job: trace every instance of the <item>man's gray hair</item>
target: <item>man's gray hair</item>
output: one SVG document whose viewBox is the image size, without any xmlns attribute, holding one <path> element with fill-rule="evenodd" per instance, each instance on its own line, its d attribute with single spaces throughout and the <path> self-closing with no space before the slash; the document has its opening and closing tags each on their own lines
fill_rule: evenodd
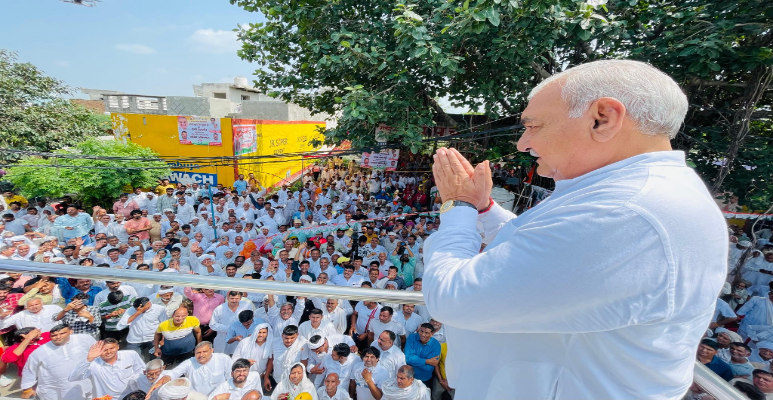
<svg viewBox="0 0 773 400">
<path fill-rule="evenodd" d="M 405 374 L 407 379 L 413 379 L 414 377 L 414 368 L 409 365 L 404 365 L 398 369 L 398 373 L 402 373 Z"/>
<path fill-rule="evenodd" d="M 146 371 L 158 370 L 164 368 L 164 362 L 160 359 L 162 358 L 158 358 L 148 362 L 146 365 Z"/>
<path fill-rule="evenodd" d="M 676 136 L 688 110 L 687 98 L 678 85 L 672 78 L 649 64 L 630 60 L 602 60 L 579 65 L 545 79 L 530 92 L 529 100 L 540 91 L 552 83 L 558 83 L 562 89 L 561 94 L 568 107 L 570 118 L 578 118 L 587 111 L 591 104 L 599 98 L 608 97 L 617 99 L 626 107 L 628 115 L 642 133 L 650 135 L 667 135 L 670 139 Z"/>
<path fill-rule="evenodd" d="M 208 348 L 213 349 L 213 346 L 211 342 L 209 341 L 202 341 L 196 345 L 194 350 L 198 350 L 201 347 L 210 347 Z"/>
</svg>

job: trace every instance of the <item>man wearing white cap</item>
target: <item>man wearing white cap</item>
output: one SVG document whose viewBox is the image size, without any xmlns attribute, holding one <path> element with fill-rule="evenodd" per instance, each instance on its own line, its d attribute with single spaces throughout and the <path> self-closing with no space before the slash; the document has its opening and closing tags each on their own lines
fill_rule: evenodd
<svg viewBox="0 0 773 400">
<path fill-rule="evenodd" d="M 764 369 L 768 371 L 770 367 L 773 360 L 773 342 L 764 341 L 756 343 L 756 348 L 752 349 L 752 353 L 749 357 L 749 360 L 755 367 Z"/>
<path fill-rule="evenodd" d="M 206 400 L 207 398 L 206 394 L 205 394 L 192 390 L 191 380 L 185 378 L 178 378 L 160 387 L 157 394 L 159 400 Z"/>
</svg>

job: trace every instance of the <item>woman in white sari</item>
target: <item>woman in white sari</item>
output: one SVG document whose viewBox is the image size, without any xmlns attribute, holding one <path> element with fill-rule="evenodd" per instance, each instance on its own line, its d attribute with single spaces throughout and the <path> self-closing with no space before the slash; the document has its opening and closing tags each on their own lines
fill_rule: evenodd
<svg viewBox="0 0 773 400">
<path fill-rule="evenodd" d="M 258 325 L 248 339 L 240 341 L 235 350 L 232 358 L 233 362 L 240 358 L 248 359 L 251 363 L 250 371 L 258 372 L 262 378 L 265 373 L 267 362 L 271 354 L 272 345 L 274 338 L 268 323 L 263 323 Z"/>
<path fill-rule="evenodd" d="M 299 362 L 294 364 L 291 368 L 287 369 L 281 381 L 275 389 L 270 400 L 294 400 L 303 393 L 307 393 L 308 395 L 301 398 L 305 399 L 318 400 L 317 392 L 315 386 L 307 377 L 305 373 L 305 368 L 303 364 Z"/>
</svg>

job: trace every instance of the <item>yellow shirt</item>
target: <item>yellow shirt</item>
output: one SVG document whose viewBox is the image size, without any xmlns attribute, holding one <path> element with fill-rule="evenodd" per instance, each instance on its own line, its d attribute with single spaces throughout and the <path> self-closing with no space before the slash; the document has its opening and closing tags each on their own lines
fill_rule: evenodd
<svg viewBox="0 0 773 400">
<path fill-rule="evenodd" d="M 23 208 L 27 208 L 28 202 L 28 201 L 25 197 L 18 195 L 12 195 L 14 196 L 4 198 L 5 202 L 9 205 L 13 202 L 17 202 L 21 203 L 21 207 Z"/>
</svg>

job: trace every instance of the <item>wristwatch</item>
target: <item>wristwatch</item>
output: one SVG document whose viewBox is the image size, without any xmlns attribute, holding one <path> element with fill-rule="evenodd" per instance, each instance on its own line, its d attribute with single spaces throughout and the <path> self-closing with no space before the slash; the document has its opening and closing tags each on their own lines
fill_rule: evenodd
<svg viewBox="0 0 773 400">
<path fill-rule="evenodd" d="M 477 207 L 474 205 L 468 202 L 456 200 L 448 200 L 443 203 L 439 211 L 440 213 L 444 213 L 458 206 L 465 206 L 470 207 L 476 210 L 477 212 Z"/>
</svg>

